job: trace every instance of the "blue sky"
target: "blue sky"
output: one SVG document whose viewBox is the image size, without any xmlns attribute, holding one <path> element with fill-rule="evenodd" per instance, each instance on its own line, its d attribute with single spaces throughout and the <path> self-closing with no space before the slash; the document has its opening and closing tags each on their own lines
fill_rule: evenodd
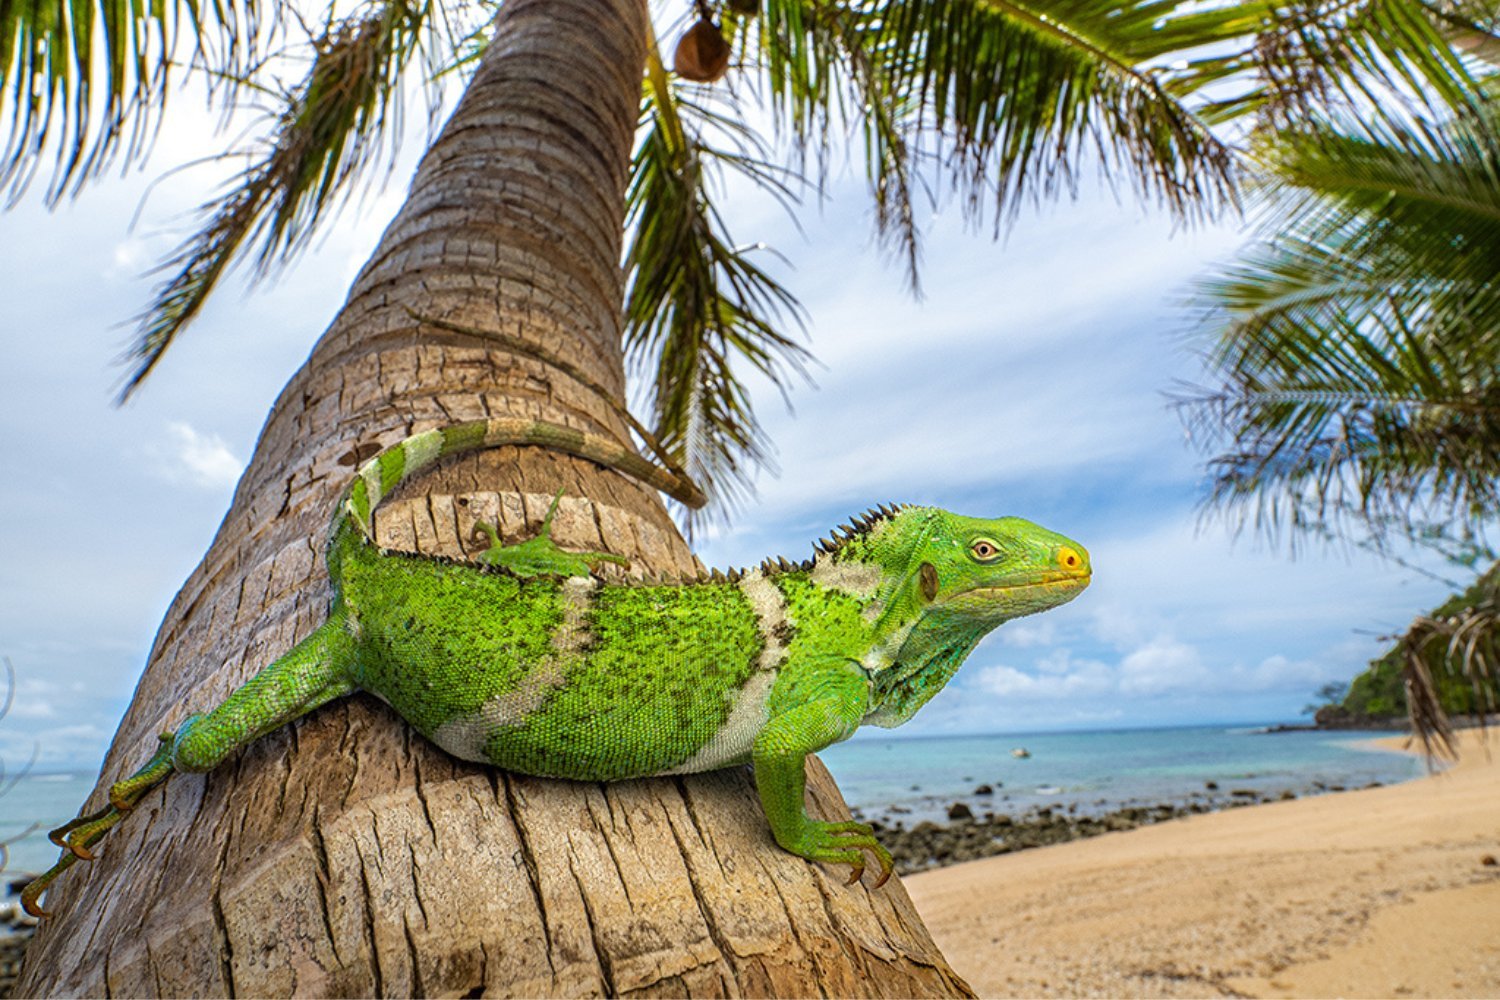
<svg viewBox="0 0 1500 1000">
<path fill-rule="evenodd" d="M 817 388 L 796 388 L 792 415 L 767 386 L 758 394 L 764 421 L 779 450 L 780 478 L 761 477 L 759 499 L 697 546 L 709 565 L 749 564 L 768 554 L 805 555 L 810 541 L 849 515 L 886 500 L 934 503 L 968 514 L 1024 516 L 1078 539 L 1093 552 L 1095 585 L 1067 608 L 1001 628 L 903 733 L 983 732 L 1292 719 L 1322 682 L 1354 676 L 1391 633 L 1446 594 L 1444 585 L 1361 553 L 1309 551 L 1294 561 L 1197 517 L 1202 469 L 1163 393 L 1178 379 L 1199 378 L 1182 301 L 1189 280 L 1240 240 L 1237 223 L 1179 231 L 1161 214 L 1086 188 L 1081 199 L 1024 213 L 999 245 L 940 211 L 926 229 L 923 299 L 906 294 L 902 273 L 875 249 L 861 181 L 835 176 L 828 203 L 799 212 L 800 229 L 771 206 L 741 190 L 725 203 L 736 239 L 768 241 L 792 260 L 785 279 L 808 308 Z M 49 214 L 35 193 L 0 220 L 0 294 L 7 376 L 0 400 L 0 611 L 0 648 L 19 674 L 15 708 L 0 724 L 0 755 L 14 765 L 40 746 L 40 767 L 95 767 L 130 697 L 164 610 L 211 540 L 273 398 L 339 308 L 350 282 L 403 195 L 419 136 L 385 192 L 361 199 L 277 282 L 252 292 L 231 281 L 129 406 L 110 405 L 123 370 L 113 364 L 156 279 L 145 273 L 188 230 L 191 210 L 227 172 L 223 164 L 196 167 L 155 185 L 133 229 L 130 223 L 150 182 L 168 168 L 219 149 L 214 118 L 184 99 L 145 171 L 108 179 Z"/>
</svg>

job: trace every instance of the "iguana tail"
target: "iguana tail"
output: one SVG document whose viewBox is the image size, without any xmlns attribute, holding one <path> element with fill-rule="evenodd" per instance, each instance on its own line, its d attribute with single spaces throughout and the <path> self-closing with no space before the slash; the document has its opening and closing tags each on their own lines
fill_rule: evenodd
<svg viewBox="0 0 1500 1000">
<path fill-rule="evenodd" d="M 495 418 L 432 429 L 406 438 L 364 463 L 338 506 L 329 535 L 335 538 L 345 525 L 352 525 L 368 540 L 374 541 L 373 511 L 396 486 L 419 471 L 451 455 L 507 445 L 534 445 L 568 453 L 619 471 L 672 496 L 694 510 L 706 504 L 706 496 L 684 473 L 654 464 L 615 440 L 551 423 L 517 418 Z"/>
</svg>

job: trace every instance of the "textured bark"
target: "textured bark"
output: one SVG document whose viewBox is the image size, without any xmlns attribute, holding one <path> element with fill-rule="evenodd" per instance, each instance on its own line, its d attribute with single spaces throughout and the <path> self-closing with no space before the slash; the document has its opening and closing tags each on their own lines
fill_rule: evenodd
<svg viewBox="0 0 1500 1000">
<path fill-rule="evenodd" d="M 333 704 L 261 740 L 209 775 L 180 775 L 149 797 L 103 842 L 100 861 L 73 867 L 49 894 L 50 918 L 32 945 L 17 995 L 579 995 L 598 994 L 965 995 L 896 881 L 873 893 L 775 847 L 746 771 L 601 785 L 529 779 L 454 760 L 426 742 L 381 703 L 364 695 Z M 279 398 L 217 538 L 170 608 L 94 794 L 141 763 L 158 733 L 219 699 L 322 622 L 329 593 L 321 554 L 327 518 L 356 461 L 414 430 L 487 415 L 531 415 L 627 439 L 612 408 L 566 374 L 478 337 L 419 327 L 407 310 L 517 337 L 574 360 L 594 382 L 622 391 L 620 340 L 622 195 L 638 103 L 647 21 L 641 0 L 509 0 L 496 44 L 416 176 L 409 196 L 331 327 Z M 554 531 L 562 545 L 615 550 L 650 572 L 688 571 L 697 565 L 653 492 L 593 464 L 534 449 L 498 449 L 443 467 L 382 509 L 376 529 L 387 546 L 460 556 L 476 518 L 499 519 L 509 540 L 538 522 L 553 491 L 567 489 Z M 813 808 L 828 818 L 847 815 L 831 779 L 814 764 Z"/>
</svg>

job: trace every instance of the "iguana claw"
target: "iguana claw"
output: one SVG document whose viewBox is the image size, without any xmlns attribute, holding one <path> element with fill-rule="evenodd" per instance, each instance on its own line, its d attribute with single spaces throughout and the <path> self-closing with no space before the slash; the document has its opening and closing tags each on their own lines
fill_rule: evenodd
<svg viewBox="0 0 1500 1000">
<path fill-rule="evenodd" d="M 111 786 L 108 793 L 111 804 L 95 812 L 80 816 L 47 833 L 49 840 L 66 851 L 54 866 L 28 884 L 21 894 L 21 902 L 27 913 L 40 918 L 51 915 L 39 905 L 40 896 L 57 877 L 79 860 L 92 861 L 97 856 L 89 848 L 96 843 L 133 808 L 149 790 L 164 781 L 173 773 L 172 750 L 175 737 L 173 733 L 162 733 L 157 753 L 137 772 Z"/>
<path fill-rule="evenodd" d="M 846 884 L 853 885 L 862 878 L 866 870 L 864 852 L 868 852 L 876 859 L 880 874 L 873 887 L 878 888 L 888 880 L 893 870 L 893 861 L 890 854 L 877 840 L 870 825 L 855 821 L 833 823 L 809 821 L 809 827 L 803 836 L 801 844 L 790 848 L 796 853 L 813 860 L 826 863 L 851 865 L 851 872 Z"/>
</svg>

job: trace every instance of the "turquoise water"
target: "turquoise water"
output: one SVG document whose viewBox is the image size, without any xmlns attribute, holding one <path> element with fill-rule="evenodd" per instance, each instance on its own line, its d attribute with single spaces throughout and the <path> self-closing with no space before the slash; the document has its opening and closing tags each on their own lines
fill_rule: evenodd
<svg viewBox="0 0 1500 1000">
<path fill-rule="evenodd" d="M 1259 728 L 1208 727 L 956 737 L 858 739 L 826 749 L 820 755 L 836 778 L 849 804 L 869 816 L 908 812 L 912 819 L 939 818 L 952 802 L 963 801 L 974 809 L 1016 814 L 1040 806 L 1073 806 L 1083 814 L 1126 805 L 1177 803 L 1208 795 L 1207 782 L 1220 786 L 1212 797 L 1225 800 L 1233 790 L 1248 790 L 1274 797 L 1287 790 L 1299 796 L 1324 791 L 1333 786 L 1352 788 L 1403 781 L 1426 773 L 1421 757 L 1372 749 L 1367 744 L 1384 733 L 1266 732 Z M 979 784 L 992 785 L 992 796 L 973 795 Z M 1020 760 L 1011 754 L 1014 748 L 1025 748 L 1032 756 Z"/>
<path fill-rule="evenodd" d="M 1206 781 L 1218 782 L 1222 799 L 1233 789 L 1249 789 L 1274 796 L 1287 789 L 1301 796 L 1328 786 L 1360 787 L 1375 781 L 1392 784 L 1425 773 L 1420 757 L 1358 748 L 1376 733 L 1334 734 L 1323 732 L 1265 733 L 1246 728 L 1194 728 L 959 737 L 859 739 L 827 749 L 821 755 L 838 780 L 847 801 L 870 817 L 897 807 L 913 819 L 940 818 L 951 802 L 964 801 L 976 810 L 1020 813 L 1037 806 L 1073 805 L 1081 812 L 1099 811 L 1119 805 L 1182 801 L 1204 793 Z M 0 798 L 0 840 L 9 841 L 11 871 L 40 871 L 58 856 L 44 832 L 72 818 L 93 785 L 93 773 L 25 775 Z M 992 796 L 973 796 L 976 785 L 992 784 Z M 1025 746 L 1033 756 L 1017 760 L 1011 750 Z"/>
<path fill-rule="evenodd" d="M 60 852 L 46 839 L 46 831 L 73 819 L 93 786 L 97 774 L 86 772 L 62 774 L 23 775 L 0 796 L 0 842 L 6 842 L 9 858 L 7 870 L 11 872 L 39 872 L 52 865 Z"/>
</svg>

